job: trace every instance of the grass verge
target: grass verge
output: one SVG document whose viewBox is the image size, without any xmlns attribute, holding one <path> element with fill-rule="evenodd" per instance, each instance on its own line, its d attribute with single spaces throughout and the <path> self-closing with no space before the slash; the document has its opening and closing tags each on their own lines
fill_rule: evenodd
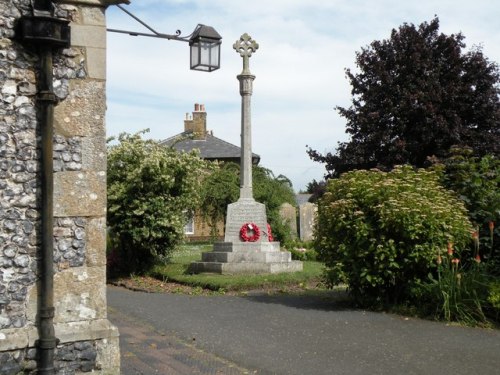
<svg viewBox="0 0 500 375">
<path fill-rule="evenodd" d="M 216 291 L 243 291 L 257 289 L 269 289 L 280 290 L 288 292 L 296 290 L 301 291 L 313 289 L 325 289 L 322 285 L 322 275 L 324 267 L 322 263 L 310 261 L 303 262 L 304 266 L 303 272 L 257 275 L 229 275 L 207 274 L 190 274 L 187 272 L 190 262 L 201 260 L 201 253 L 212 249 L 212 245 L 191 245 L 187 244 L 180 247 L 173 255 L 171 261 L 167 264 L 155 266 L 149 273 L 149 275 L 165 282 L 171 281 L 195 287 L 199 287 Z"/>
</svg>

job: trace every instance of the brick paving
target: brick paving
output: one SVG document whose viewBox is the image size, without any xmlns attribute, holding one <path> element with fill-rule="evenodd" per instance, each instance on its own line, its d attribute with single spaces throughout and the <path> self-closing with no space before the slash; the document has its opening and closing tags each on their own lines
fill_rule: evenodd
<svg viewBox="0 0 500 375">
<path fill-rule="evenodd" d="M 190 343 L 185 342 L 175 337 L 158 332 L 151 326 L 125 315 L 114 309 L 109 308 L 108 313 L 109 320 L 118 327 L 120 333 L 121 375 L 152 375 L 156 374 L 169 375 L 193 375 L 197 374 L 226 375 L 257 374 L 256 372 L 243 369 L 235 364 L 196 348 Z"/>
</svg>

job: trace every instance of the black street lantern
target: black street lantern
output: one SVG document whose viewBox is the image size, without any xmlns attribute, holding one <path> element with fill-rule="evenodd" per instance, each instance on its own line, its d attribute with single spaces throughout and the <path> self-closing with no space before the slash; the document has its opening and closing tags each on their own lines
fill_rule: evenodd
<svg viewBox="0 0 500 375">
<path fill-rule="evenodd" d="M 213 27 L 202 25 L 198 25 L 189 40 L 190 50 L 190 69 L 195 70 L 211 72 L 220 68 L 220 49 L 222 37 L 220 35 Z"/>
<path fill-rule="evenodd" d="M 198 24 L 193 33 L 187 36 L 181 36 L 181 31 L 177 30 L 175 35 L 160 33 L 155 30 L 144 22 L 121 6 L 116 6 L 140 23 L 152 32 L 152 34 L 139 32 L 113 29 L 107 29 L 108 32 L 122 33 L 134 36 L 143 36 L 188 42 L 190 46 L 190 69 L 207 72 L 211 72 L 220 68 L 220 49 L 222 38 L 220 34 L 212 27 L 204 25 Z"/>
</svg>

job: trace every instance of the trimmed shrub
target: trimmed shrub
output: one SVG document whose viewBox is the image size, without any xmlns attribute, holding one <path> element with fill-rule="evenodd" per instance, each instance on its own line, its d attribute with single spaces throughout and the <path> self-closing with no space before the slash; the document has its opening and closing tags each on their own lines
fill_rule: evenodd
<svg viewBox="0 0 500 375">
<path fill-rule="evenodd" d="M 412 293 L 430 272 L 436 272 L 436 259 L 441 251 L 446 251 L 449 242 L 454 243 L 454 248 L 458 251 L 468 248 L 472 229 L 465 207 L 452 193 L 441 186 L 437 172 L 414 169 L 408 166 L 401 166 L 388 173 L 375 170 L 349 172 L 329 181 L 326 192 L 318 204 L 318 218 L 315 228 L 315 248 L 327 267 L 327 280 L 332 285 L 347 282 L 351 294 L 357 302 L 366 305 L 403 302 L 412 298 Z"/>
</svg>

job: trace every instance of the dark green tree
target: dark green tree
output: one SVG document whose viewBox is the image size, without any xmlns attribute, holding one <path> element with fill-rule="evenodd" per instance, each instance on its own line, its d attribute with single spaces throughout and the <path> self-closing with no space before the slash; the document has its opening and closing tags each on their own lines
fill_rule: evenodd
<svg viewBox="0 0 500 375">
<path fill-rule="evenodd" d="M 217 235 L 217 224 L 225 219 L 228 204 L 235 202 L 238 198 L 239 194 L 239 167 L 236 163 L 229 162 L 221 165 L 204 178 L 201 188 L 201 213 L 210 226 L 211 230 L 211 235 L 214 239 Z"/>
<path fill-rule="evenodd" d="M 311 199 L 310 197 L 309 202 L 314 203 L 318 201 L 318 199 L 322 197 L 326 190 L 326 185 L 327 187 L 326 181 L 319 181 L 319 182 L 314 179 L 312 181 L 307 184 L 305 193 L 312 194 Z"/>
<path fill-rule="evenodd" d="M 295 200 L 295 194 L 293 190 L 291 181 L 286 177 L 282 175 L 275 176 L 271 170 L 260 166 L 253 166 L 253 190 L 255 200 L 266 205 L 267 218 L 272 230 L 273 237 L 278 241 L 285 243 L 291 240 L 290 228 L 283 220 L 279 213 L 280 206 L 284 203 L 289 203 L 294 206 L 296 205 Z"/>
<path fill-rule="evenodd" d="M 464 53 L 464 37 L 461 33 L 448 35 L 439 32 L 439 21 L 436 16 L 430 23 L 425 22 L 418 26 L 404 23 L 398 30 L 393 29 L 389 39 L 373 42 L 356 54 L 357 71 L 345 70 L 352 87 L 352 104 L 349 108 L 337 107 L 338 112 L 347 120 L 346 132 L 350 135 L 350 141 L 339 143 L 335 153 L 322 154 L 309 147 L 307 152 L 312 159 L 325 164 L 328 177 L 336 177 L 349 170 L 370 168 L 389 169 L 398 164 L 410 164 L 418 167 L 425 166 L 428 156 L 444 157 L 452 145 L 471 147 L 478 156 L 488 154 L 499 155 L 500 145 L 500 105 L 499 70 L 497 64 L 489 61 L 478 47 Z"/>
</svg>

